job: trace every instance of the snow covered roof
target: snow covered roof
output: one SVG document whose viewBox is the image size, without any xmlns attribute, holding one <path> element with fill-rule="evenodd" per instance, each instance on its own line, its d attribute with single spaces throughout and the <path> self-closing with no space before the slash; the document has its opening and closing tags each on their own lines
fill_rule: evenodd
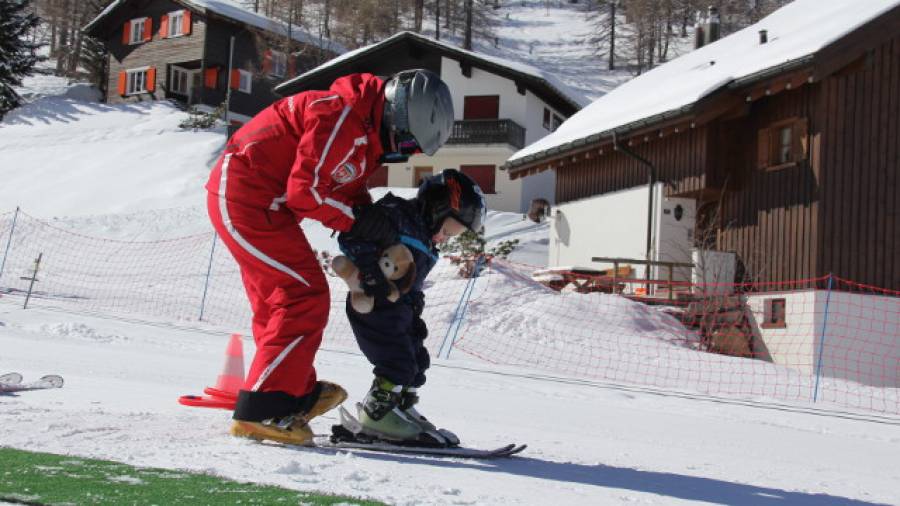
<svg viewBox="0 0 900 506">
<path fill-rule="evenodd" d="M 267 17 L 249 10 L 229 0 L 177 0 L 182 4 L 195 11 L 205 14 L 211 13 L 279 35 L 288 35 L 288 23 Z M 314 36 L 305 30 L 295 25 L 290 28 L 292 39 L 305 44 L 318 47 L 338 53 L 346 52 L 347 48 L 334 41 Z M 115 0 L 101 12 L 101 13 L 83 28 L 87 33 L 97 26 L 99 22 L 116 9 L 130 0 Z"/>
<path fill-rule="evenodd" d="M 563 123 L 555 132 L 520 150 L 508 160 L 507 166 L 513 168 L 537 159 L 612 136 L 613 132 L 624 133 L 631 124 L 645 123 L 686 113 L 700 100 L 727 86 L 777 69 L 807 62 L 823 48 L 900 5 L 900 0 L 796 0 L 757 23 L 720 40 L 691 52 L 658 67 L 620 86 L 589 105 Z M 768 30 L 768 43 L 760 44 L 759 30 Z"/>
<path fill-rule="evenodd" d="M 281 93 L 298 88 L 317 77 L 350 62 L 361 59 L 387 46 L 406 40 L 435 49 L 458 59 L 463 59 L 487 70 L 503 75 L 518 77 L 533 87 L 543 88 L 565 102 L 572 112 L 579 110 L 590 102 L 586 97 L 565 84 L 552 75 L 534 66 L 477 52 L 465 50 L 446 42 L 432 39 L 414 32 L 403 31 L 379 42 L 344 53 L 298 76 L 279 85 L 275 90 Z"/>
</svg>

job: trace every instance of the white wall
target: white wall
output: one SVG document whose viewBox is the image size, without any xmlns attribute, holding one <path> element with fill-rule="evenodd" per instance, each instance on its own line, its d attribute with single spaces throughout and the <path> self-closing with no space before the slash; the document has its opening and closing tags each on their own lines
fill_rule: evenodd
<svg viewBox="0 0 900 506">
<path fill-rule="evenodd" d="M 551 236 L 549 265 L 569 265 L 592 266 L 596 268 L 611 268 L 611 263 L 590 263 L 591 257 L 614 257 L 641 260 L 646 258 L 648 190 L 645 185 L 557 205 L 556 209 L 559 213 L 551 223 Z M 693 237 L 695 225 L 695 202 L 691 199 L 664 198 L 664 184 L 658 183 L 654 188 L 653 260 L 686 263 L 692 263 Z M 673 278 L 677 281 L 687 281 L 691 279 L 692 269 L 688 267 L 673 268 Z M 652 268 L 653 279 L 667 279 L 668 268 Z M 644 266 L 632 265 L 638 277 L 646 276 Z M 675 207 L 680 205 L 682 209 L 681 219 L 676 219 Z"/>
<path fill-rule="evenodd" d="M 559 116 L 565 120 L 565 116 L 554 109 L 530 91 L 526 91 L 526 108 L 525 117 L 521 125 L 527 129 L 526 134 L 526 145 L 531 144 L 551 133 L 551 131 L 543 127 L 543 114 L 544 108 L 550 109 L 551 113 Z M 551 126 L 552 124 L 552 115 L 551 117 Z"/>
<path fill-rule="evenodd" d="M 497 168 L 495 172 L 495 193 L 485 195 L 489 209 L 512 212 L 526 212 L 533 198 L 544 198 L 553 204 L 555 195 L 555 173 L 548 171 L 532 176 L 511 180 L 508 173 L 499 169 L 517 149 L 510 146 L 482 145 L 450 145 L 443 148 L 431 157 L 420 155 L 413 156 L 407 163 L 389 165 L 388 186 L 411 187 L 414 183 L 414 166 L 432 166 L 435 173 L 446 168 L 459 169 L 461 165 L 493 165 Z M 455 120 L 463 119 L 465 96 L 500 95 L 499 119 L 511 119 L 526 129 L 526 146 L 551 133 L 542 126 L 545 103 L 529 90 L 523 95 L 518 92 L 514 81 L 473 67 L 471 77 L 464 77 L 458 61 L 442 56 L 441 77 L 449 86 L 453 100 Z M 550 108 L 557 115 L 562 115 Z"/>
<path fill-rule="evenodd" d="M 537 174 L 516 180 L 520 181 L 521 191 L 521 210 L 518 212 L 527 212 L 532 200 L 536 198 L 545 198 L 551 205 L 555 204 L 556 171 L 548 170 Z M 508 171 L 501 172 L 508 178 Z"/>
<path fill-rule="evenodd" d="M 498 168 L 495 172 L 495 193 L 485 195 L 488 208 L 494 210 L 512 212 L 524 212 L 523 206 L 528 206 L 530 199 L 523 204 L 523 185 L 521 180 L 510 180 L 507 172 L 498 169 L 512 154 L 511 150 L 493 146 L 474 149 L 468 146 L 452 146 L 439 150 L 434 156 L 414 155 L 407 163 L 399 164 L 391 164 L 389 170 L 388 185 L 393 186 L 406 187 L 414 185 L 414 166 L 433 166 L 433 173 L 439 173 L 442 169 L 451 168 L 458 169 L 463 165 L 493 165 Z"/>
<path fill-rule="evenodd" d="M 472 68 L 471 77 L 464 76 L 458 61 L 442 56 L 441 69 L 441 78 L 446 82 L 450 89 L 454 104 L 455 118 L 460 121 L 463 117 L 465 96 L 491 95 L 500 95 L 499 108 L 499 118 L 504 119 L 510 119 L 527 128 L 526 121 L 527 107 L 525 95 L 519 94 L 513 81 L 489 72 L 476 68 Z"/>
<path fill-rule="evenodd" d="M 591 258 L 597 256 L 643 259 L 646 255 L 647 189 L 643 186 L 557 205 L 554 210 L 551 225 L 549 251 L 549 266 L 572 265 L 586 267 L 605 268 L 612 267 L 612 264 L 591 263 Z M 639 275 L 643 275 L 643 268 L 638 268 Z"/>
<path fill-rule="evenodd" d="M 829 302 L 826 289 L 749 296 L 748 301 L 754 321 L 754 327 L 774 363 L 786 366 L 809 375 L 816 375 L 821 347 L 821 378 L 838 378 L 878 387 L 900 387 L 900 312 L 900 298 L 847 292 L 832 291 Z M 784 329 L 764 329 L 760 325 L 764 320 L 765 300 L 784 297 L 786 304 Z M 826 321 L 826 303 L 828 308 Z"/>
</svg>

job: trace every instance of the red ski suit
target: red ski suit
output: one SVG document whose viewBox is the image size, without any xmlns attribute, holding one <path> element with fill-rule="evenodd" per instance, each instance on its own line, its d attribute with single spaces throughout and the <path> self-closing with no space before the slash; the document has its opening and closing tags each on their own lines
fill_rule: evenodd
<svg viewBox="0 0 900 506">
<path fill-rule="evenodd" d="M 384 105 L 384 81 L 370 74 L 354 74 L 337 79 L 328 91 L 307 91 L 276 101 L 232 135 L 208 182 L 208 211 L 214 227 L 238 263 L 253 313 L 252 329 L 257 348 L 243 389 L 252 392 L 281 392 L 300 397 L 311 392 L 317 382 L 313 363 L 330 310 L 329 290 L 322 269 L 298 222 L 310 217 L 337 231 L 347 231 L 354 221 L 352 206 L 372 202 L 364 182 L 377 167 L 383 151 L 379 135 Z"/>
</svg>

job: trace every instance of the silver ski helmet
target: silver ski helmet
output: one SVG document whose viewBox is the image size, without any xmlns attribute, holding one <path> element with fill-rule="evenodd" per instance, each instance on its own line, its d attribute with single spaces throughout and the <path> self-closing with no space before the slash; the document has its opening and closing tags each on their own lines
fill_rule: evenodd
<svg viewBox="0 0 900 506">
<path fill-rule="evenodd" d="M 416 198 L 422 210 L 426 225 L 432 234 L 437 233 L 446 217 L 453 217 L 472 232 L 479 233 L 483 228 L 486 215 L 486 207 L 483 194 L 478 184 L 464 174 L 454 169 L 445 169 L 439 174 L 425 178 L 418 190 Z"/>
<path fill-rule="evenodd" d="M 397 150 L 404 155 L 410 155 L 420 150 L 427 155 L 431 156 L 444 144 L 451 134 L 454 121 L 454 111 L 449 88 L 436 73 L 422 69 L 413 69 L 399 72 L 390 78 L 385 85 L 385 104 L 383 124 L 389 131 L 394 133 Z"/>
</svg>

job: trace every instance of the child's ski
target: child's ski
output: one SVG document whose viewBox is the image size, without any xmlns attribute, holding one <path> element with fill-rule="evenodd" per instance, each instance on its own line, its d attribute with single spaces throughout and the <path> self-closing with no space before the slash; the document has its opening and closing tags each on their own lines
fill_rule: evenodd
<svg viewBox="0 0 900 506">
<path fill-rule="evenodd" d="M 361 424 L 347 411 L 343 407 L 339 408 L 341 424 L 332 426 L 332 435 L 325 441 L 316 441 L 316 447 L 340 449 L 433 456 L 478 459 L 488 459 L 512 456 L 524 450 L 527 445 L 510 444 L 494 449 L 479 449 L 454 446 L 417 446 L 415 442 L 399 443 L 380 439 L 360 432 Z"/>
<path fill-rule="evenodd" d="M 46 375 L 37 380 L 29 382 L 21 382 L 21 375 L 18 375 L 18 381 L 12 382 L 4 382 L 0 381 L 0 392 L 16 392 L 32 390 L 49 389 L 62 387 L 64 382 L 62 377 L 58 375 Z M 14 375 L 12 379 L 16 379 Z"/>
</svg>

